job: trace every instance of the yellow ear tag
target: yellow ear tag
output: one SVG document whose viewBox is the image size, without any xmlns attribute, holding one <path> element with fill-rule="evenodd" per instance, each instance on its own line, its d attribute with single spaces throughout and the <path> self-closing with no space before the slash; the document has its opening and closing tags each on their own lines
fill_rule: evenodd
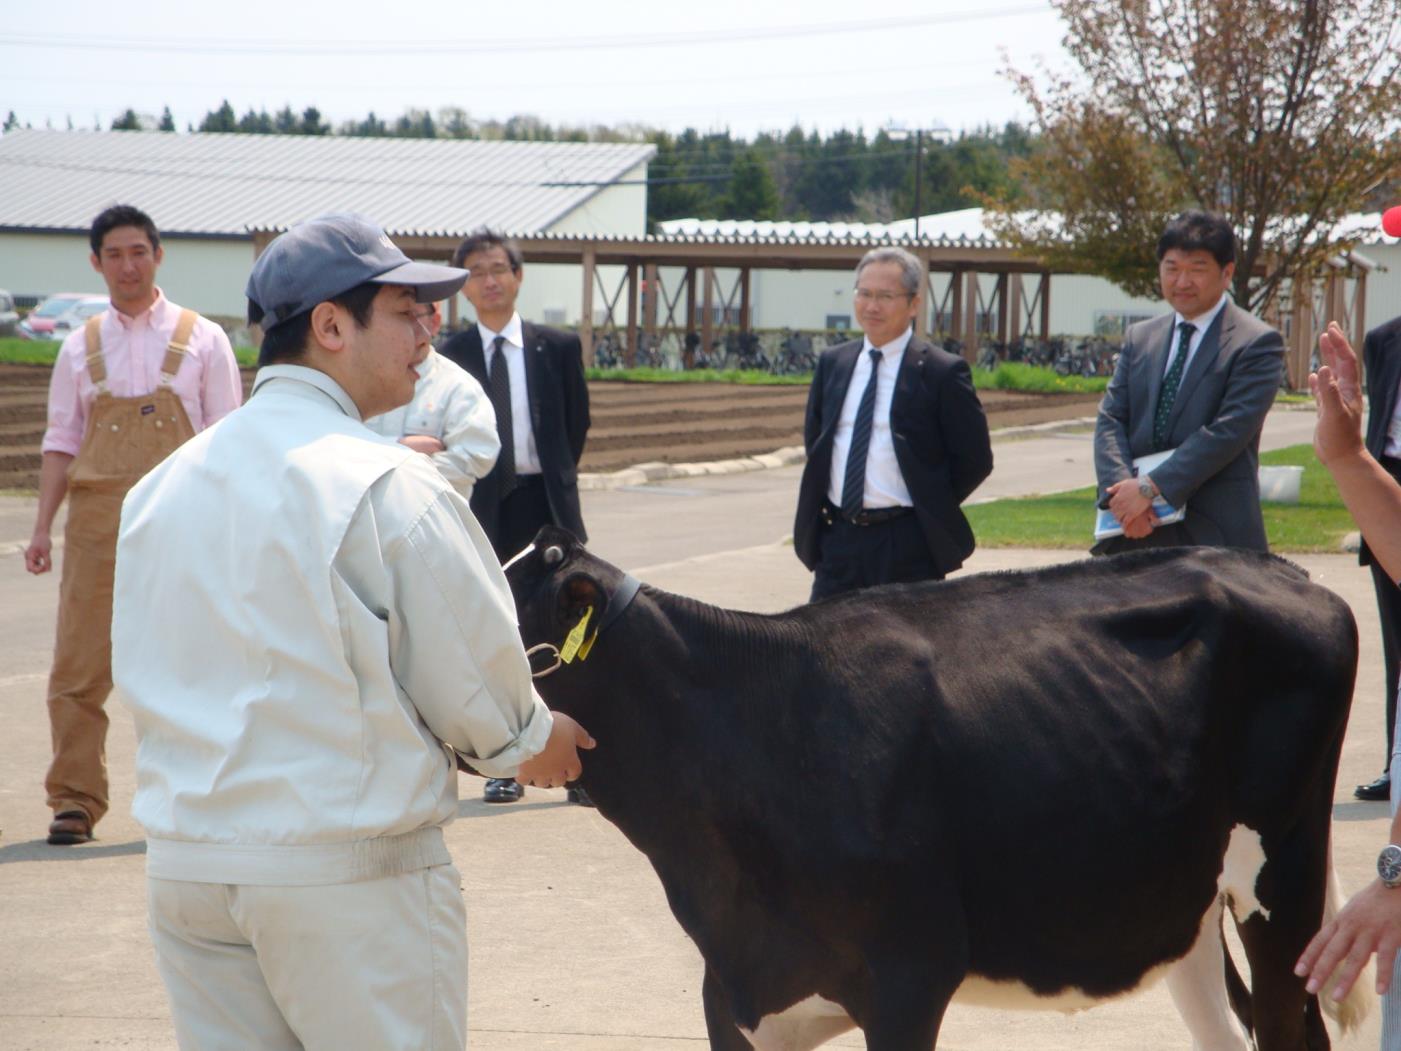
<svg viewBox="0 0 1401 1051">
<path fill-rule="evenodd" d="M 585 632 L 594 607 L 590 606 L 582 618 L 569 633 L 560 651 L 560 659 L 566 664 L 572 662 L 584 641 Z"/>
<path fill-rule="evenodd" d="M 592 647 L 598 636 L 599 632 L 596 628 L 593 632 L 580 648 L 578 652 L 578 658 L 581 662 L 586 659 L 590 652 Z"/>
</svg>

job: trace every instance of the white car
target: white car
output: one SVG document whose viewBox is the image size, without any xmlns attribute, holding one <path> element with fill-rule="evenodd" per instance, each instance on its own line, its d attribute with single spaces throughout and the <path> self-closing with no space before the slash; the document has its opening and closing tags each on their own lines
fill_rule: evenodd
<svg viewBox="0 0 1401 1051">
<path fill-rule="evenodd" d="M 110 300 L 105 296 L 94 296 L 83 298 L 69 306 L 64 312 L 54 319 L 52 333 L 49 338 L 62 341 L 75 329 L 81 328 L 88 319 L 108 309 Z"/>
</svg>

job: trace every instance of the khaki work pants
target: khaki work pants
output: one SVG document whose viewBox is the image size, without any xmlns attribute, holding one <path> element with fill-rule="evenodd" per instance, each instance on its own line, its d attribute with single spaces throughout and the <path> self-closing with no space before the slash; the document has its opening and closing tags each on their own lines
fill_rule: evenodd
<svg viewBox="0 0 1401 1051">
<path fill-rule="evenodd" d="M 139 478 L 194 433 L 187 414 L 174 391 L 165 386 L 139 398 L 117 398 L 102 392 L 93 403 L 81 449 L 69 469 L 69 507 L 62 561 L 56 643 L 47 696 L 54 758 L 44 781 L 48 805 L 56 813 L 81 809 L 95 825 L 108 810 L 109 797 L 104 745 L 109 721 L 104 707 L 111 690 L 111 624 L 116 542 L 123 497 Z"/>
</svg>

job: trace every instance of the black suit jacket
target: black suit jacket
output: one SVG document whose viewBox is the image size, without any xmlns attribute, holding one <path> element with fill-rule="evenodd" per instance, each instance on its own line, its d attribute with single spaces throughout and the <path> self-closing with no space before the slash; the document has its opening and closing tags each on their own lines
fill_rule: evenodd
<svg viewBox="0 0 1401 1051">
<path fill-rule="evenodd" d="M 584 375 L 580 340 L 576 335 L 522 321 L 522 331 L 526 380 L 531 424 L 553 523 L 570 531 L 582 541 L 587 539 L 578 496 L 577 465 L 582 455 L 590 422 L 588 393 Z M 447 340 L 439 352 L 464 368 L 489 391 L 490 387 L 479 327 L 475 324 Z M 498 486 L 498 472 L 495 468 L 475 484 L 470 504 L 489 538 L 495 538 L 501 497 Z"/>
<path fill-rule="evenodd" d="M 1366 449 L 1379 460 L 1385 453 L 1388 428 L 1397 406 L 1398 388 L 1401 384 L 1401 316 L 1369 331 L 1364 340 L 1363 358 L 1368 401 L 1368 420 L 1365 441 Z M 1373 557 L 1364 539 L 1360 547 L 1359 560 L 1364 565 L 1373 563 Z"/>
<path fill-rule="evenodd" d="M 913 338 L 904 352 L 892 398 L 890 422 L 896 458 L 934 562 L 944 575 L 960 567 L 975 546 L 972 531 L 959 506 L 991 472 L 993 460 L 987 421 L 965 360 Z M 801 481 L 794 530 L 795 551 L 804 565 L 813 570 L 820 558 L 820 509 L 828 491 L 834 438 L 842 407 L 864 340 L 856 340 L 828 349 L 819 358 L 808 399 L 805 429 L 807 460 Z"/>
</svg>

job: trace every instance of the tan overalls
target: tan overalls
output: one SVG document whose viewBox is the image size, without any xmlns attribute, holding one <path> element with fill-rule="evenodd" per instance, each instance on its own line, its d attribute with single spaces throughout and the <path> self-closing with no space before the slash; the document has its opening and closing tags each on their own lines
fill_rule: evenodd
<svg viewBox="0 0 1401 1051">
<path fill-rule="evenodd" d="M 55 653 L 49 683 L 48 702 L 54 758 L 45 780 L 49 806 L 57 813 L 82 809 L 95 825 L 109 808 L 104 742 L 109 721 L 103 708 L 111 689 L 111 615 L 116 541 L 123 497 L 144 474 L 195 433 L 172 383 L 186 353 L 197 313 L 183 309 L 163 359 L 159 384 L 152 394 L 117 398 L 108 391 L 105 361 L 100 344 L 100 315 L 86 321 L 86 368 L 98 392 L 88 414 L 81 446 L 68 471 L 68 510 L 61 576 Z"/>
</svg>

